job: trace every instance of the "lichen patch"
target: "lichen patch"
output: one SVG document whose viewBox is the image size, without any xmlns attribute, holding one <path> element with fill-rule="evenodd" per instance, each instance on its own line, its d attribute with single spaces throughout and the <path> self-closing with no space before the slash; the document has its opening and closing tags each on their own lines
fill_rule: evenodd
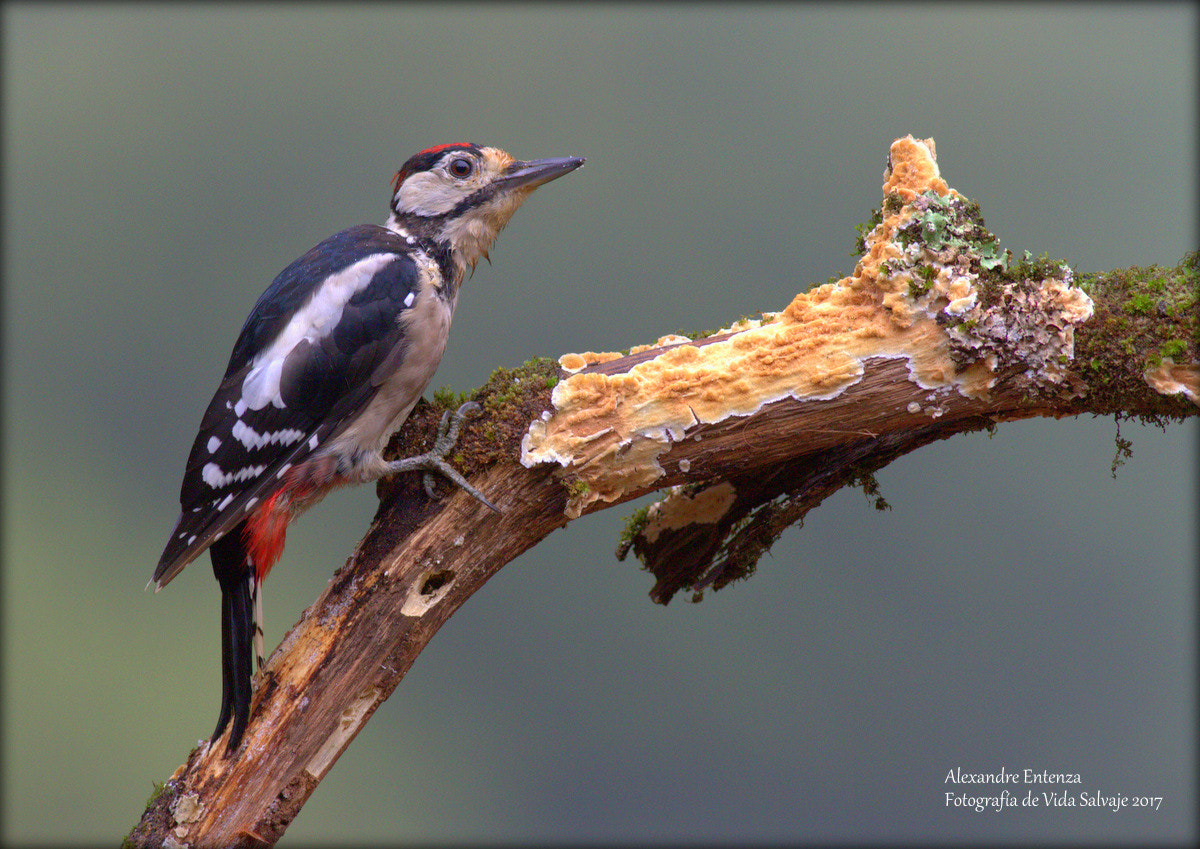
<svg viewBox="0 0 1200 849">
<path fill-rule="evenodd" d="M 182 794 L 171 804 L 170 809 L 177 824 L 190 824 L 198 821 L 204 813 L 205 807 L 196 793 Z"/>
</svg>

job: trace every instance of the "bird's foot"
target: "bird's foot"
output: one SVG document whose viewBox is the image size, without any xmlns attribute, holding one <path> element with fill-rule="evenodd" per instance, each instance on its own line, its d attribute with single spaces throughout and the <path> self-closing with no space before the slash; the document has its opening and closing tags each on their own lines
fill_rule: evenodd
<svg viewBox="0 0 1200 849">
<path fill-rule="evenodd" d="M 422 454 L 389 462 L 387 471 L 388 475 L 414 471 L 423 471 L 423 486 L 430 498 L 438 498 L 435 488 L 434 472 L 447 478 L 490 509 L 499 514 L 504 512 L 489 500 L 446 461 L 445 456 L 456 444 L 461 426 L 466 419 L 476 417 L 482 410 L 477 402 L 466 402 L 453 412 L 447 410 L 441 418 L 433 448 Z"/>
</svg>

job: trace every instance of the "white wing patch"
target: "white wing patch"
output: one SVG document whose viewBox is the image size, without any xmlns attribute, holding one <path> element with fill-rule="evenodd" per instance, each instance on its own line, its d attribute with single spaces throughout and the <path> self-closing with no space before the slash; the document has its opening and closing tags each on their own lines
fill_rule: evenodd
<svg viewBox="0 0 1200 849">
<path fill-rule="evenodd" d="M 280 393 L 280 378 L 285 357 L 281 357 L 260 363 L 253 367 L 244 379 L 242 387 L 242 395 L 239 405 L 254 410 L 262 409 L 269 403 L 282 410 L 285 405 Z"/>
<path fill-rule="evenodd" d="M 214 453 L 218 449 L 221 444 L 221 440 L 216 436 L 211 436 L 207 443 L 207 449 L 209 453 Z"/>
<path fill-rule="evenodd" d="M 202 480 L 215 489 L 220 489 L 232 483 L 248 480 L 261 475 L 266 469 L 265 465 L 243 467 L 233 472 L 226 473 L 215 463 L 210 462 L 202 468 Z"/>
<path fill-rule="evenodd" d="M 246 409 L 259 410 L 270 404 L 281 409 L 285 407 L 280 390 L 280 378 L 284 362 L 289 353 L 304 340 L 316 341 L 329 335 L 341 319 L 345 306 L 354 295 L 369 285 L 376 273 L 397 258 L 397 253 L 383 252 L 369 255 L 325 279 L 302 308 L 295 313 L 271 344 L 254 358 L 249 372 L 243 382 L 241 399 L 234 409 L 239 418 Z"/>
<path fill-rule="evenodd" d="M 248 449 L 259 449 L 269 444 L 276 443 L 285 446 L 298 442 L 306 436 L 305 432 L 295 429 L 283 429 L 273 432 L 259 433 L 249 426 L 239 418 L 232 428 L 232 435 Z"/>
</svg>

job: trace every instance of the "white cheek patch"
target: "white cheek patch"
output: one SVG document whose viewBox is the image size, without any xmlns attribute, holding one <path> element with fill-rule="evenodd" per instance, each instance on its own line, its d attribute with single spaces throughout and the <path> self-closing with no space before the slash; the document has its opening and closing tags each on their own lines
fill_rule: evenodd
<svg viewBox="0 0 1200 849">
<path fill-rule="evenodd" d="M 461 186 L 457 185 L 441 174 L 430 171 L 415 173 L 404 181 L 396 195 L 397 205 L 399 209 L 427 217 L 440 215 L 450 211 L 467 194 Z"/>
</svg>

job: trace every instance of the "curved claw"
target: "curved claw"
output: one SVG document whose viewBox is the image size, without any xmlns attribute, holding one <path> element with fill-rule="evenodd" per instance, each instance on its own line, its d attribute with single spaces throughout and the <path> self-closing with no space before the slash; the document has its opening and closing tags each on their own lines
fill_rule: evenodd
<svg viewBox="0 0 1200 849">
<path fill-rule="evenodd" d="M 422 479 L 423 487 L 427 496 L 432 500 L 436 500 L 441 497 L 436 491 L 436 481 L 433 473 L 425 470 L 422 474 Z"/>
<path fill-rule="evenodd" d="M 483 408 L 476 402 L 471 401 L 463 403 L 455 412 L 448 411 L 444 412 L 440 420 L 433 451 L 443 456 L 456 444 L 462 424 L 467 418 L 474 418 L 481 414 Z"/>
<path fill-rule="evenodd" d="M 438 472 L 450 480 L 481 503 L 498 514 L 503 514 L 502 510 L 485 497 L 479 490 L 472 485 L 456 470 L 440 458 L 431 460 L 431 465 Z M 433 487 L 433 475 L 427 472 L 424 476 L 424 484 L 427 494 L 433 499 L 439 498 Z"/>
</svg>

